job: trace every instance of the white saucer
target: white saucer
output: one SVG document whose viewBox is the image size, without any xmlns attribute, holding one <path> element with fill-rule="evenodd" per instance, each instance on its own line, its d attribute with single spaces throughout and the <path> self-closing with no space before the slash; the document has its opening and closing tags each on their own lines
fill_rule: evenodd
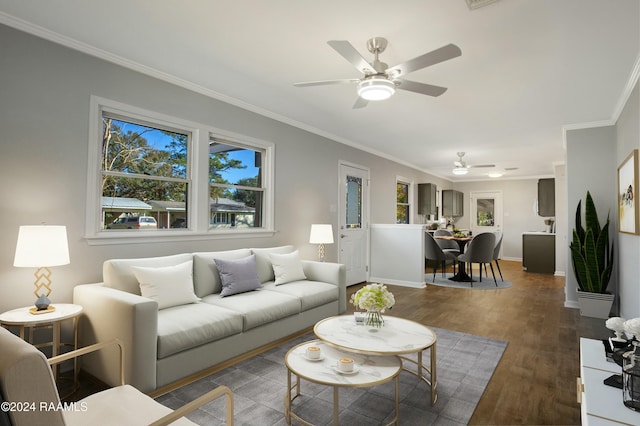
<svg viewBox="0 0 640 426">
<path fill-rule="evenodd" d="M 303 357 L 307 360 L 311 362 L 316 362 L 321 361 L 325 359 L 324 354 L 321 353 L 319 358 L 314 358 L 316 359 L 310 358 L 305 354 L 307 353 L 303 353 Z"/>
<path fill-rule="evenodd" d="M 354 367 L 352 371 L 351 372 L 347 372 L 340 370 L 335 364 L 333 367 L 334 371 L 340 374 L 345 375 L 353 375 L 358 373 L 359 371 L 359 366 L 354 364 Z"/>
</svg>

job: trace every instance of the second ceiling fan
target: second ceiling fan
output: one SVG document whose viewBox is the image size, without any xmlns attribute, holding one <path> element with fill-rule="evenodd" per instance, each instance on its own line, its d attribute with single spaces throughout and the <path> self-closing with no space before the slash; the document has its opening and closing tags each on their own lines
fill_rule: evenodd
<svg viewBox="0 0 640 426">
<path fill-rule="evenodd" d="M 294 83 L 295 87 L 303 87 L 350 83 L 357 83 L 359 97 L 353 107 L 358 108 L 365 107 L 370 101 L 387 99 L 394 94 L 396 89 L 404 90 L 435 97 L 442 95 L 448 88 L 407 80 L 400 77 L 412 72 L 460 56 L 461 52 L 460 48 L 452 43 L 390 68 L 386 63 L 379 61 L 379 54 L 385 50 L 388 43 L 386 39 L 381 37 L 375 37 L 367 41 L 367 49 L 374 55 L 374 59 L 370 64 L 347 40 L 334 40 L 326 42 L 337 52 L 364 74 L 362 78 L 317 81 Z"/>
<path fill-rule="evenodd" d="M 463 159 L 465 152 L 457 152 L 458 160 L 453 162 L 455 168 L 451 171 L 457 175 L 462 175 L 468 173 L 469 169 L 474 168 L 492 168 L 496 166 L 493 164 L 472 165 L 468 165 Z"/>
</svg>

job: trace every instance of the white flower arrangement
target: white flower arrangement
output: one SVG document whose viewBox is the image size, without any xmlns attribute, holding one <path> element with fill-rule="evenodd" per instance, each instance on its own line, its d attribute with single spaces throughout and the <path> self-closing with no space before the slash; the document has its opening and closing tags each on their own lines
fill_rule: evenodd
<svg viewBox="0 0 640 426">
<path fill-rule="evenodd" d="M 625 319 L 621 317 L 613 317 L 605 320 L 605 326 L 609 329 L 615 332 L 616 336 L 616 339 L 620 340 L 624 340 L 623 335 L 625 329 L 624 327 Z"/>
<path fill-rule="evenodd" d="M 636 339 L 640 339 L 640 318 L 634 318 L 624 322 L 624 329 L 627 334 L 636 337 Z"/>
<path fill-rule="evenodd" d="M 375 312 L 384 313 L 386 309 L 390 309 L 395 303 L 395 299 L 392 293 L 387 288 L 385 284 L 373 283 L 363 287 L 351 296 L 351 303 L 360 309 L 370 312 Z"/>
</svg>

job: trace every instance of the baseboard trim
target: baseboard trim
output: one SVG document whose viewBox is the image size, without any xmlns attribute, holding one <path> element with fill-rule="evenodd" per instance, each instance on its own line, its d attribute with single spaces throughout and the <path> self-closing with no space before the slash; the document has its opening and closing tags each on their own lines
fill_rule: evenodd
<svg viewBox="0 0 640 426">
<path fill-rule="evenodd" d="M 426 288 L 426 284 L 424 281 L 420 282 L 409 281 L 397 280 L 387 278 L 375 277 L 369 277 L 368 282 L 377 282 L 386 284 L 391 285 L 395 285 L 414 288 Z"/>
</svg>

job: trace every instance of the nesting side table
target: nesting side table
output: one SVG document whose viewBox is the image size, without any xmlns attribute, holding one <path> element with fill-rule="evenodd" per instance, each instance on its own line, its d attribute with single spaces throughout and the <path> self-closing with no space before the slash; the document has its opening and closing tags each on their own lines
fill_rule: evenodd
<svg viewBox="0 0 640 426">
<path fill-rule="evenodd" d="M 339 387 L 369 387 L 395 380 L 395 416 L 387 425 L 398 424 L 399 398 L 399 382 L 398 377 L 402 369 L 402 364 L 398 356 L 368 356 L 337 349 L 317 340 L 313 340 L 299 344 L 288 351 L 285 358 L 288 376 L 287 381 L 287 392 L 285 398 L 285 421 L 290 426 L 292 418 L 305 425 L 312 425 L 308 421 L 303 419 L 293 412 L 292 401 L 300 395 L 300 378 L 319 384 L 333 387 L 333 425 L 338 426 L 339 400 L 338 393 Z M 339 359 L 347 356 L 354 360 L 356 370 L 352 373 L 346 374 L 339 371 L 336 366 Z M 306 349 L 309 345 L 320 346 L 322 358 L 318 360 L 310 360 L 305 357 Z M 292 383 L 292 374 L 295 375 L 295 383 Z"/>
<path fill-rule="evenodd" d="M 38 348 L 47 347 L 51 346 L 51 357 L 61 354 L 61 348 L 65 346 L 70 346 L 73 350 L 77 349 L 78 344 L 78 319 L 83 309 L 81 305 L 60 303 L 55 305 L 55 311 L 39 314 L 32 314 L 30 311 L 31 307 L 25 307 L 12 310 L 0 314 L 0 325 L 8 329 L 17 326 L 20 338 L 32 344 Z M 61 342 L 61 323 L 67 320 L 73 321 L 73 342 Z M 52 336 L 51 341 L 39 343 L 35 343 L 33 339 L 35 329 L 39 328 L 52 328 Z M 78 372 L 76 359 L 74 361 L 74 368 L 73 375 L 74 387 L 77 383 L 77 376 Z M 57 379 L 57 366 L 53 366 L 54 377 Z"/>
</svg>

